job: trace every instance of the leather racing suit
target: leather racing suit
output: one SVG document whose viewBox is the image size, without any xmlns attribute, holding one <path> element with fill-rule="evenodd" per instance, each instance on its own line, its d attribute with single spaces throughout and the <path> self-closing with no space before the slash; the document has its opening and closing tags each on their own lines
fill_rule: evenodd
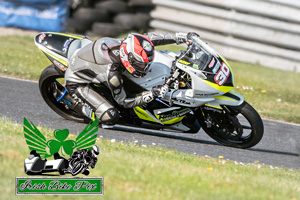
<svg viewBox="0 0 300 200">
<path fill-rule="evenodd" d="M 66 88 L 72 97 L 79 98 L 83 103 L 88 105 L 90 107 L 83 107 L 82 113 L 94 121 L 95 117 L 94 114 L 100 121 L 100 123 L 107 124 L 113 124 L 117 122 L 119 118 L 118 110 L 103 96 L 94 91 L 89 85 L 91 83 L 102 83 L 111 90 L 114 100 L 120 105 L 126 108 L 130 108 L 143 105 L 153 100 L 153 95 L 151 91 L 145 91 L 138 94 L 133 98 L 127 97 L 126 92 L 123 86 L 122 72 L 127 71 L 121 62 L 119 52 L 122 39 L 106 38 L 99 39 L 76 51 L 73 55 L 70 61 L 70 64 L 65 74 L 65 84 Z M 143 35 L 151 40 L 154 46 L 175 43 L 179 44 L 185 42 L 180 33 L 173 34 L 167 33 L 160 34 L 156 33 L 147 33 Z"/>
</svg>

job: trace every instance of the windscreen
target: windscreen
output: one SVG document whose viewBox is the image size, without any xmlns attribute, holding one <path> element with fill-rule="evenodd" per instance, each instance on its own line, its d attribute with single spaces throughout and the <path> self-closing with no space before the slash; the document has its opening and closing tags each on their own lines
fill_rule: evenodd
<svg viewBox="0 0 300 200">
<path fill-rule="evenodd" d="M 181 59 L 187 63 L 192 67 L 200 70 L 205 71 L 209 65 L 213 57 L 213 56 L 206 51 L 201 45 L 195 42 L 193 42 L 190 47 L 187 53 L 187 54 Z"/>
</svg>

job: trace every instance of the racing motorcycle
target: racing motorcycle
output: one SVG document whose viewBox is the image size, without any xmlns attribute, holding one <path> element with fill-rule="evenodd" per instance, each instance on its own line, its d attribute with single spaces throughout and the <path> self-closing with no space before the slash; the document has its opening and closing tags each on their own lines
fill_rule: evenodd
<svg viewBox="0 0 300 200">
<path fill-rule="evenodd" d="M 131 127 L 140 127 L 158 130 L 187 133 L 198 133 L 201 127 L 211 138 L 224 145 L 239 148 L 248 148 L 257 144 L 263 136 L 264 128 L 261 118 L 254 108 L 246 102 L 241 95 L 233 91 L 234 81 L 232 70 L 226 59 L 219 53 L 203 41 L 197 36 L 193 36 L 185 51 L 173 52 L 167 50 L 155 51 L 155 59 L 151 65 L 151 69 L 143 78 L 134 78 L 125 70 L 123 75 L 125 91 L 135 94 L 147 90 L 151 90 L 153 86 L 168 84 L 170 89 L 164 98 L 157 98 L 146 105 L 127 109 L 120 106 L 115 102 L 109 89 L 102 83 L 90 83 L 92 88 L 108 100 L 119 110 L 120 116 L 119 124 Z M 38 34 L 35 38 L 35 44 L 53 64 L 44 69 L 39 80 L 39 87 L 41 95 L 50 108 L 63 117 L 67 119 L 79 122 L 87 122 L 91 120 L 71 108 L 76 101 L 69 95 L 63 84 L 64 74 L 71 62 L 71 58 L 74 52 L 93 41 L 84 36 L 47 32 Z M 57 95 L 59 92 L 63 93 L 58 99 Z"/>
</svg>

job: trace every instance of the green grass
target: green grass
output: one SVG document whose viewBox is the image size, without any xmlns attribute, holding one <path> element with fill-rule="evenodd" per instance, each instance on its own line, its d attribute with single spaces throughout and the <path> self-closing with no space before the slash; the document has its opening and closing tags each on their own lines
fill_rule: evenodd
<svg viewBox="0 0 300 200">
<path fill-rule="evenodd" d="M 145 200 L 150 199 L 170 199 L 174 200 L 185 199 L 203 199 L 208 200 L 212 199 L 221 200 L 241 200 L 269 199 L 276 200 L 295 200 L 300 198 L 300 170 L 279 168 L 273 169 L 268 166 L 257 164 L 236 164 L 232 161 L 227 161 L 226 158 L 222 159 L 215 159 L 189 155 L 158 147 L 144 147 L 134 144 L 134 142 L 125 144 L 121 143 L 108 141 L 100 139 L 96 143 L 101 149 L 100 157 L 95 169 L 91 170 L 90 177 L 104 177 L 104 196 L 99 197 L 95 196 L 76 196 L 76 199 L 118 199 L 127 200 L 141 199 Z M 51 196 L 47 195 L 33 196 L 15 196 L 15 177 L 26 177 L 23 166 L 24 159 L 29 156 L 29 150 L 25 142 L 22 126 L 11 122 L 5 119 L 0 119 L 0 162 L 1 170 L 0 174 L 1 178 L 0 185 L 1 190 L 0 197 L 1 200 L 12 199 L 74 199 L 74 196 Z M 53 134 L 53 131 L 43 128 L 39 130 L 49 139 Z M 98 133 L 102 133 L 100 128 Z"/>
<path fill-rule="evenodd" d="M 34 80 L 38 80 L 39 76 L 44 68 L 51 64 L 51 63 L 41 52 L 34 44 L 33 37 L 25 36 L 2 36 L 0 39 L 0 74 L 21 78 Z"/>
<path fill-rule="evenodd" d="M 267 68 L 257 65 L 247 64 L 238 62 L 230 61 L 230 63 L 233 69 L 235 82 L 235 88 L 234 90 L 244 96 L 246 101 L 247 101 L 259 112 L 262 117 L 296 123 L 300 124 L 300 95 L 300 91 L 298 87 L 300 84 L 300 73 L 283 71 Z M 24 36 L 6 36 L 0 38 L 0 74 L 9 76 L 13 76 L 27 79 L 38 80 L 39 76 L 44 68 L 51 64 L 48 60 L 38 49 L 34 44 L 32 37 Z M 184 47 L 173 45 L 168 45 L 159 47 L 155 49 L 168 49 L 174 51 L 180 51 Z"/>
<path fill-rule="evenodd" d="M 300 73 L 289 72 L 285 71 L 276 70 L 255 65 L 248 64 L 236 62 L 231 62 L 232 67 L 234 72 L 235 80 L 235 91 L 243 95 L 246 100 L 251 103 L 251 104 L 263 117 L 281 120 L 300 124 L 300 91 L 299 87 L 300 83 Z"/>
</svg>

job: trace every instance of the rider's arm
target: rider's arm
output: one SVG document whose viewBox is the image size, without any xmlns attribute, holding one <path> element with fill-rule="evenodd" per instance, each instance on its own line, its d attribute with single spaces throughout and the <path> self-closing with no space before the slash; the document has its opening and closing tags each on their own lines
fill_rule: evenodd
<svg viewBox="0 0 300 200">
<path fill-rule="evenodd" d="M 151 91 L 145 91 L 138 94 L 133 98 L 128 98 L 124 89 L 123 84 L 123 80 L 121 74 L 122 66 L 121 68 L 119 64 L 114 64 L 110 67 L 108 75 L 108 84 L 114 98 L 117 103 L 122 106 L 126 108 L 132 108 L 132 107 L 144 105 L 146 103 L 148 103 L 154 99 L 153 95 Z"/>
<path fill-rule="evenodd" d="M 154 45 L 155 46 L 159 45 L 163 45 L 175 43 L 177 44 L 184 43 L 186 42 L 187 34 L 185 33 L 160 33 L 151 32 L 149 33 L 144 34 L 144 35 L 151 40 Z"/>
</svg>

